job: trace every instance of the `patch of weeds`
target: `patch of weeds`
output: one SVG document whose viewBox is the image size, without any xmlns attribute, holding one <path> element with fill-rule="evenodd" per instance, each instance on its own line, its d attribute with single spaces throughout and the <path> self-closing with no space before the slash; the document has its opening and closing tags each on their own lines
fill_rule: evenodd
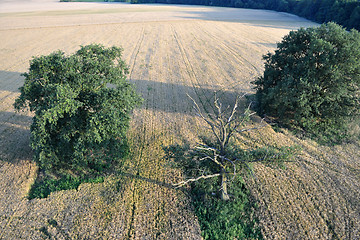
<svg viewBox="0 0 360 240">
<path fill-rule="evenodd" d="M 65 174 L 60 177 L 56 178 L 49 176 L 38 177 L 35 182 L 32 186 L 28 195 L 28 199 L 41 198 L 45 198 L 49 196 L 51 192 L 59 191 L 64 190 L 77 189 L 81 183 L 100 183 L 104 181 L 104 176 L 74 176 L 69 174 Z"/>
<path fill-rule="evenodd" d="M 227 201 L 220 200 L 217 187 L 218 185 L 218 179 L 213 179 L 210 181 L 202 181 L 192 184 L 191 192 L 192 200 L 196 215 L 198 218 L 202 233 L 204 239 L 220 240 L 235 239 L 263 239 L 257 219 L 254 214 L 257 208 L 255 201 L 252 198 L 241 177 L 237 176 L 229 187 L 232 194 L 231 200 Z"/>
<path fill-rule="evenodd" d="M 121 166 L 123 162 L 128 156 L 121 158 L 123 159 L 114 160 L 109 157 L 93 155 L 99 158 L 97 165 L 92 163 L 87 166 L 77 169 L 77 171 L 65 170 L 60 168 L 51 170 L 40 169 L 38 173 L 37 177 L 29 192 L 28 197 L 29 200 L 36 198 L 45 198 L 49 196 L 51 192 L 54 192 L 64 190 L 77 189 L 81 183 L 100 183 L 104 182 L 105 177 L 117 171 Z"/>
<path fill-rule="evenodd" d="M 280 147 L 272 146 L 268 146 L 254 149 L 244 152 L 244 158 L 246 159 L 247 158 L 249 163 L 260 162 L 270 167 L 277 168 L 286 169 L 285 162 L 289 162 L 293 161 L 294 157 L 298 155 L 301 151 L 301 147 L 298 145 L 294 145 L 292 146 L 284 146 Z"/>
<path fill-rule="evenodd" d="M 45 235 L 45 238 L 43 239 L 51 239 L 52 236 L 51 235 L 48 231 L 46 227 L 44 226 L 39 229 L 38 230 Z"/>
<path fill-rule="evenodd" d="M 230 200 L 225 201 L 221 199 L 221 180 L 220 176 L 216 177 L 198 180 L 194 180 L 191 185 L 191 196 L 196 216 L 198 217 L 204 239 L 263 239 L 256 214 L 257 209 L 256 202 L 245 185 L 242 175 L 252 171 L 252 164 L 259 162 L 266 165 L 277 168 L 285 168 L 285 162 L 291 161 L 292 158 L 298 154 L 301 149 L 297 146 L 285 147 L 269 146 L 247 150 L 242 149 L 235 145 L 230 144 L 226 150 L 227 156 L 231 156 L 236 167 L 236 174 L 229 175 L 227 187 L 228 189 Z M 193 150 L 188 142 L 181 145 L 172 145 L 164 148 L 167 157 L 171 166 L 181 169 L 187 178 L 193 178 L 193 176 L 202 176 L 216 173 L 216 167 L 214 171 L 212 162 L 207 159 L 203 158 L 198 161 L 198 156 L 201 152 Z M 208 145 L 210 145 L 205 138 L 201 139 Z"/>
<path fill-rule="evenodd" d="M 263 239 L 258 222 L 258 220 L 255 216 L 256 206 L 256 202 L 252 197 L 249 190 L 245 187 L 245 183 L 239 173 L 228 183 L 228 188 L 230 195 L 230 200 L 226 201 L 222 200 L 220 194 L 219 187 L 221 180 L 220 178 L 212 178 L 199 180 L 192 183 L 190 194 L 195 213 L 198 218 L 202 233 L 203 239 L 219 239 L 223 240 L 232 239 Z M 180 168 L 186 176 L 199 175 L 198 168 L 204 169 L 211 172 L 211 165 L 206 165 L 206 161 L 201 161 L 201 165 L 196 164 L 193 160 L 193 156 L 189 153 L 190 147 L 187 143 L 183 145 L 174 145 L 164 148 L 170 163 L 173 167 Z M 255 153 L 250 153 L 247 155 L 252 155 Z M 239 169 L 242 167 L 239 164 Z"/>
<path fill-rule="evenodd" d="M 306 129 L 296 125 L 297 123 L 294 121 L 280 121 L 279 119 L 267 116 L 268 122 L 271 122 L 271 125 L 274 131 L 278 133 L 283 133 L 285 128 L 293 133 L 297 138 L 302 139 L 310 139 L 316 141 L 319 145 L 330 146 L 338 145 L 343 143 L 352 142 L 357 139 L 360 139 L 360 124 L 354 119 L 346 124 L 338 124 L 335 122 L 331 124 L 326 123 L 317 123 L 316 128 L 312 129 Z"/>
<path fill-rule="evenodd" d="M 48 222 L 48 224 L 56 228 L 57 226 L 58 228 L 58 224 L 57 221 L 53 219 L 49 219 Z"/>
</svg>

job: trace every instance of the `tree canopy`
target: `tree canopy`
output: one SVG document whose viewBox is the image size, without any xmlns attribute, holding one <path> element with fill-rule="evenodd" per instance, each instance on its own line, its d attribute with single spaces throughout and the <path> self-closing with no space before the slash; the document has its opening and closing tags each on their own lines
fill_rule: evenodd
<svg viewBox="0 0 360 240">
<path fill-rule="evenodd" d="M 126 79 L 128 69 L 125 63 L 121 58 L 122 49 L 117 47 L 106 48 L 101 45 L 92 45 L 84 46 L 73 55 L 67 56 L 61 50 L 46 56 L 35 57 L 31 60 L 29 71 L 23 74 L 25 78 L 24 84 L 20 89 L 21 94 L 16 100 L 14 106 L 19 110 L 28 107 L 35 113 L 31 127 L 31 145 L 35 153 L 35 159 L 42 169 L 50 169 L 63 168 L 77 171 L 102 167 L 112 160 L 126 155 L 127 151 L 126 134 L 128 128 L 131 110 L 141 102 L 141 98 L 137 95 L 132 86 Z"/>
<path fill-rule="evenodd" d="M 355 116 L 359 114 L 360 100 L 360 34 L 357 30 L 348 31 L 336 24 L 328 23 L 316 28 L 309 28 L 291 32 L 284 37 L 274 54 L 270 53 L 264 56 L 265 62 L 265 68 L 264 75 L 255 81 L 260 114 L 266 114 L 277 118 L 280 122 L 301 128 L 307 132 L 326 135 L 338 141 L 346 135 L 347 123 Z"/>
</svg>

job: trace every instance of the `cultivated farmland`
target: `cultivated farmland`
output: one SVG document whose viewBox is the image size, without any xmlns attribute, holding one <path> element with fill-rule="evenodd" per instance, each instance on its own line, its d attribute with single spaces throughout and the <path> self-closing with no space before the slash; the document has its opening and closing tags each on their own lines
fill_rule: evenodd
<svg viewBox="0 0 360 240">
<path fill-rule="evenodd" d="M 263 72 L 262 55 L 274 50 L 278 41 L 291 30 L 315 25 L 307 20 L 288 14 L 269 11 L 191 6 L 78 3 L 60 3 L 49 0 L 39 0 L 29 2 L 0 2 L 0 230 L 0 239 L 39 239 L 50 236 L 56 239 L 201 239 L 199 224 L 192 210 L 189 197 L 183 192 L 170 186 L 181 180 L 181 173 L 165 163 L 163 147 L 177 142 L 197 140 L 198 133 L 205 130 L 202 121 L 195 116 L 187 93 L 197 99 L 210 100 L 215 90 L 221 90 L 225 98 L 229 99 L 239 93 L 253 93 L 251 82 Z M 32 56 L 44 55 L 60 49 L 70 54 L 83 45 L 100 42 L 106 46 L 116 45 L 124 48 L 123 56 L 130 69 L 129 78 L 145 100 L 143 106 L 134 112 L 130 134 L 133 156 L 124 163 L 122 176 L 110 176 L 102 183 L 80 185 L 79 189 L 53 193 L 46 199 L 27 200 L 26 196 L 36 176 L 37 170 L 36 164 L 30 160 L 32 155 L 29 145 L 31 114 L 27 112 L 14 113 L 13 102 L 19 94 L 18 88 L 23 85 L 23 78 L 20 74 L 26 71 Z M 300 145 L 303 149 L 296 161 L 286 164 L 286 169 L 276 169 L 262 165 L 254 165 L 255 177 L 248 177 L 246 181 L 259 205 L 258 215 L 264 236 L 268 239 L 360 239 L 360 145 L 359 141 L 334 147 L 320 146 L 312 141 L 297 138 L 285 130 L 275 131 L 269 126 L 263 129 L 241 136 L 241 140 L 249 146 L 275 145 L 279 146 Z"/>
</svg>

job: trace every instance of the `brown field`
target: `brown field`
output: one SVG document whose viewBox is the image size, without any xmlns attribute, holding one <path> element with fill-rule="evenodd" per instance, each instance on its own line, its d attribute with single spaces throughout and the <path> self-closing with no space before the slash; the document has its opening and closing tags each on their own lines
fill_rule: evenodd
<svg viewBox="0 0 360 240">
<path fill-rule="evenodd" d="M 263 72 L 262 55 L 274 50 L 278 41 L 291 30 L 314 25 L 310 22 L 289 14 L 258 10 L 189 6 L 70 3 L 59 3 L 53 0 L 36 0 L 29 2 L 0 1 L 0 230 L 0 239 L 40 239 L 48 237 L 41 230 L 45 227 L 53 239 L 201 239 L 200 228 L 189 203 L 188 196 L 170 186 L 181 179 L 181 174 L 166 164 L 162 147 L 179 141 L 196 139 L 199 132 L 204 131 L 203 123 L 194 116 L 191 103 L 185 93 L 201 98 L 210 98 L 214 90 L 223 90 L 227 97 L 244 92 L 253 93 L 251 82 Z M 27 200 L 26 196 L 37 174 L 36 164 L 31 161 L 31 150 L 29 144 L 31 117 L 29 112 L 15 113 L 12 104 L 19 93 L 18 88 L 24 83 L 20 73 L 25 72 L 32 57 L 47 54 L 59 49 L 71 54 L 83 44 L 101 43 L 107 46 L 117 45 L 124 48 L 124 57 L 130 68 L 129 78 L 135 85 L 145 100 L 143 106 L 134 112 L 130 134 L 134 158 L 127 160 L 124 167 L 127 172 L 124 176 L 110 176 L 104 183 L 92 184 L 82 184 L 78 189 L 53 193 L 46 199 Z M 258 214 L 265 239 L 360 239 L 360 145 L 359 141 L 334 147 L 320 146 L 313 141 L 298 139 L 286 130 L 274 132 L 270 126 L 240 137 L 251 145 L 300 145 L 303 149 L 296 161 L 287 164 L 285 169 L 275 169 L 260 164 L 253 166 L 256 178 L 248 177 L 247 182 L 260 206 Z M 51 225 L 51 220 L 55 220 L 58 226 Z"/>
</svg>

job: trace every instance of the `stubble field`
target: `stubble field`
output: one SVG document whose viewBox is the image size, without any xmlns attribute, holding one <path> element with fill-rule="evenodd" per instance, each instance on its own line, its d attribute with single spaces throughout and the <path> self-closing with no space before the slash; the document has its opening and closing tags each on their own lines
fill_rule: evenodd
<svg viewBox="0 0 360 240">
<path fill-rule="evenodd" d="M 0 239 L 39 239 L 50 236 L 56 239 L 201 239 L 199 224 L 192 210 L 189 197 L 178 189 L 172 189 L 171 184 L 181 180 L 181 173 L 166 164 L 162 147 L 176 142 L 196 140 L 199 132 L 204 132 L 204 125 L 194 114 L 191 103 L 186 94 L 203 99 L 211 99 L 214 91 L 221 90 L 228 99 L 239 93 L 254 93 L 251 82 L 263 72 L 262 55 L 276 48 L 276 43 L 291 30 L 315 25 L 310 22 L 292 15 L 270 11 L 189 6 L 61 3 L 45 0 L 38 0 L 31 3 L 22 3 L 17 7 L 5 1 L 0 4 L 0 230 Z M 123 57 L 130 69 L 129 78 L 145 100 L 143 106 L 134 112 L 130 134 L 133 156 L 124 163 L 122 176 L 109 176 L 104 183 L 82 184 L 78 189 L 53 193 L 46 199 L 27 200 L 26 196 L 37 174 L 36 164 L 31 161 L 31 150 L 29 146 L 31 112 L 15 113 L 12 104 L 19 93 L 18 89 L 24 82 L 20 74 L 26 71 L 32 56 L 44 55 L 60 49 L 69 54 L 90 43 L 121 46 L 124 50 Z M 251 145 L 275 145 L 279 146 L 300 145 L 303 149 L 296 161 L 287 164 L 286 169 L 276 169 L 261 165 L 254 165 L 255 177 L 247 177 L 247 184 L 260 206 L 258 214 L 265 239 L 360 239 L 360 233 L 360 160 L 360 142 L 354 142 L 334 147 L 319 146 L 314 141 L 298 139 L 286 130 L 274 132 L 270 126 L 240 137 Z"/>
</svg>

